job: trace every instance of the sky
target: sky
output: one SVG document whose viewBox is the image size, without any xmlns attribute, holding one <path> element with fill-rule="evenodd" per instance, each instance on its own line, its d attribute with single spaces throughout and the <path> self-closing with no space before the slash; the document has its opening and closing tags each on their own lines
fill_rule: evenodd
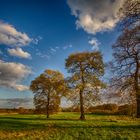
<svg viewBox="0 0 140 140">
<path fill-rule="evenodd" d="M 32 98 L 33 96 L 32 92 L 29 89 L 30 82 L 36 77 L 40 74 L 46 69 L 51 69 L 58 70 L 63 73 L 66 77 L 68 74 L 65 68 L 65 59 L 72 53 L 86 51 L 94 51 L 99 50 L 103 53 L 104 62 L 111 61 L 112 57 L 112 46 L 116 39 L 119 34 L 118 28 L 119 18 L 117 13 L 119 9 L 123 4 L 124 0 L 0 0 L 0 99 L 15 98 Z"/>
</svg>

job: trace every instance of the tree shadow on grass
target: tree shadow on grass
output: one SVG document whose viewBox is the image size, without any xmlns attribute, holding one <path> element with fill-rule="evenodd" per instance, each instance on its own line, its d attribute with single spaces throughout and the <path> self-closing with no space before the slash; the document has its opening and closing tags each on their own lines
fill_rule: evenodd
<svg viewBox="0 0 140 140">
<path fill-rule="evenodd" d="M 29 117 L 23 118 L 25 117 L 17 117 L 19 118 L 15 117 L 11 117 L 7 116 L 9 117 L 0 117 L 0 121 L 3 120 L 46 120 L 46 118 L 36 117 L 33 118 Z"/>
<path fill-rule="evenodd" d="M 77 118 L 77 119 L 66 118 L 62 118 L 58 119 L 59 118 L 55 118 L 51 117 L 53 118 L 42 117 L 44 118 L 40 117 L 33 118 L 27 117 L 26 118 L 20 117 L 16 118 L 18 117 L 0 117 L 0 121 L 4 121 L 7 120 L 5 121 L 9 120 L 13 121 L 14 120 L 18 121 L 16 120 L 25 121 L 23 120 L 27 121 L 25 120 L 29 121 L 27 120 L 31 121 L 29 120 L 36 121 L 34 120 L 43 121 L 41 120 L 50 121 L 79 121 L 81 120 Z M 87 119 L 87 121 L 88 121 L 88 120 Z M 89 119 L 89 121 L 90 121 L 90 120 Z"/>
<path fill-rule="evenodd" d="M 3 120 L 5 121 L 0 121 L 0 130 L 20 130 L 25 129 L 23 130 L 34 129 L 40 129 L 45 127 L 45 124 L 33 124 L 30 122 L 15 121 L 7 120 Z"/>
<path fill-rule="evenodd" d="M 26 117 L 26 119 L 22 119 L 11 117 L 9 118 L 8 116 L 8 119 L 4 117 L 4 119 L 1 118 L 0 123 L 0 130 L 33 130 L 55 128 L 59 128 L 63 129 L 68 128 L 77 128 L 75 129 L 86 128 L 109 129 L 140 129 L 140 125 L 120 125 L 116 123 L 116 124 L 105 125 L 103 124 L 98 125 L 93 125 L 89 123 L 84 124 L 82 123 L 74 123 L 79 120 L 75 120 L 71 119 L 72 120 L 66 119 L 52 119 L 54 118 L 48 119 L 44 119 L 46 120 L 46 124 L 45 122 L 42 122 L 36 118 L 37 122 L 33 119 L 28 119 L 29 121 L 28 122 Z M 34 121 L 31 121 L 29 120 L 33 120 Z M 63 122 L 60 122 L 61 121 Z"/>
</svg>

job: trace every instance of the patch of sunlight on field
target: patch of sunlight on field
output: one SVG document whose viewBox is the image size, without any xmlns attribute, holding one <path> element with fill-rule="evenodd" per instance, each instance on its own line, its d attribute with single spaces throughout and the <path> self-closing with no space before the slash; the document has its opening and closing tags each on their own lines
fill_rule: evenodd
<svg viewBox="0 0 140 140">
<path fill-rule="evenodd" d="M 87 114 L 86 117 L 86 121 L 80 121 L 79 118 L 79 113 L 70 113 L 64 112 L 66 113 L 60 113 L 52 115 L 47 120 L 45 115 L 32 115 L 10 114 L 6 114 L 0 115 L 0 140 L 32 140 L 36 139 L 41 140 L 120 140 L 118 139 L 127 140 L 136 140 L 140 139 L 140 119 L 136 119 L 129 117 L 125 116 L 101 115 Z"/>
</svg>

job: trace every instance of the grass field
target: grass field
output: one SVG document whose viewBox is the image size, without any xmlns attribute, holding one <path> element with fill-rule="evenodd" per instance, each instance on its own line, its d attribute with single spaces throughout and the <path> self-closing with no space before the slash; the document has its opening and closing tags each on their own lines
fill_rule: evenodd
<svg viewBox="0 0 140 140">
<path fill-rule="evenodd" d="M 45 115 L 25 115 L 13 114 L 9 115 L 3 114 L 0 115 L 0 140 L 120 140 L 140 140 L 140 119 L 133 119 L 129 117 L 123 116 L 116 116 L 98 115 L 94 115 L 90 114 L 86 115 L 86 121 L 81 121 L 77 118 L 79 118 L 79 114 L 77 113 L 60 113 L 53 115 L 48 119 L 47 120 Z"/>
</svg>

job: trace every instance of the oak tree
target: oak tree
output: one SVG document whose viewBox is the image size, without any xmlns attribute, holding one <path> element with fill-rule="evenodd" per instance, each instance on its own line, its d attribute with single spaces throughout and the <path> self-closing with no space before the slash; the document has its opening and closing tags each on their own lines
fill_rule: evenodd
<svg viewBox="0 0 140 140">
<path fill-rule="evenodd" d="M 104 73 L 104 64 L 103 62 L 101 53 L 98 51 L 95 52 L 84 52 L 72 54 L 66 59 L 66 64 L 65 64 L 67 71 L 73 75 L 68 78 L 68 80 L 69 86 L 75 91 L 79 93 L 80 106 L 80 110 L 81 114 L 80 119 L 83 120 L 85 119 L 84 110 L 84 93 L 86 93 L 87 89 L 95 87 L 93 88 L 99 89 L 103 84 L 100 79 L 101 75 L 102 77 Z"/>
<path fill-rule="evenodd" d="M 140 7 L 140 1 L 138 0 L 125 0 L 124 4 L 120 10 L 119 13 L 121 21 L 120 21 L 122 29 L 122 33 L 119 37 L 116 42 L 113 46 L 113 54 L 114 58 L 113 71 L 114 77 L 113 75 L 113 80 L 115 84 L 121 91 L 122 92 L 131 94 L 134 100 L 135 97 L 136 101 L 136 116 L 139 117 L 140 115 Z"/>
<path fill-rule="evenodd" d="M 113 70 L 114 75 L 113 77 L 116 82 L 115 82 L 116 84 L 122 91 L 135 93 L 135 95 L 137 106 L 137 117 L 140 116 L 140 26 L 130 30 L 125 30 L 122 35 L 121 35 L 113 46 L 113 53 L 114 59 Z"/>
<path fill-rule="evenodd" d="M 60 104 L 60 98 L 62 94 L 65 89 L 65 85 L 64 78 L 63 74 L 62 74 L 58 71 L 50 70 L 48 69 L 43 72 L 45 73 L 43 73 L 32 81 L 30 87 L 30 88 L 33 92 L 35 94 L 34 97 L 34 102 L 36 109 L 46 109 L 47 118 L 49 118 L 49 114 L 53 112 L 57 112 L 59 108 Z"/>
</svg>

